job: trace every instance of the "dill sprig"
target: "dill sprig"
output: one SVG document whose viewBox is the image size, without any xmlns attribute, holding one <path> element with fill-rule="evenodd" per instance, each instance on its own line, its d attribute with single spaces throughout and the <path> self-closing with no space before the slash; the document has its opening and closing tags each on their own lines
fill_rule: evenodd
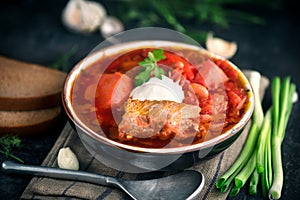
<svg viewBox="0 0 300 200">
<path fill-rule="evenodd" d="M 0 144 L 2 148 L 0 149 L 0 153 L 5 155 L 6 157 L 10 157 L 22 163 L 24 163 L 24 161 L 18 157 L 12 154 L 11 152 L 13 148 L 18 147 L 16 148 L 20 147 L 21 143 L 21 139 L 17 136 L 13 135 L 5 135 L 0 137 Z"/>
</svg>

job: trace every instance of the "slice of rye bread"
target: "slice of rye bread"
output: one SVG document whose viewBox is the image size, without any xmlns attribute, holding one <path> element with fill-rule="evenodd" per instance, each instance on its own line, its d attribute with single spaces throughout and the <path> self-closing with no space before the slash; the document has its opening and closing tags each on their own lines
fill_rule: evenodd
<svg viewBox="0 0 300 200">
<path fill-rule="evenodd" d="M 31 135 L 40 134 L 49 130 L 53 126 L 55 125 L 61 113 L 61 105 L 53 108 L 30 111 L 0 111 L 0 136 L 8 134 L 19 135 L 23 136 L 26 135 Z"/>
<path fill-rule="evenodd" d="M 0 56 L 0 110 L 4 110 L 8 111 L 11 110 L 18 111 L 42 109 L 54 107 L 60 104 L 61 100 L 61 93 L 66 75 L 66 73 L 38 65 L 15 60 Z"/>
</svg>

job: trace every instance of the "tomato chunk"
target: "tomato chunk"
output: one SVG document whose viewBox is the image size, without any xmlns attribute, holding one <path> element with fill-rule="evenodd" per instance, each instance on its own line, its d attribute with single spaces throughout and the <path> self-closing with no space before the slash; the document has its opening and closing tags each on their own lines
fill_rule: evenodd
<svg viewBox="0 0 300 200">
<path fill-rule="evenodd" d="M 125 101 L 128 97 L 133 87 L 133 80 L 129 77 L 127 75 L 117 72 L 113 74 L 102 74 L 102 75 L 98 82 L 96 93 L 96 106 L 99 108 L 107 109 L 125 102 Z"/>
<path fill-rule="evenodd" d="M 164 53 L 166 57 L 167 58 L 158 62 L 160 64 L 164 64 L 164 65 L 176 67 L 175 65 L 180 63 L 180 65 L 183 69 L 184 70 L 183 73 L 186 77 L 186 79 L 190 81 L 194 79 L 195 77 L 196 70 L 191 63 L 190 63 L 185 59 L 179 55 L 175 54 L 175 53 L 167 51 L 164 51 Z"/>
<path fill-rule="evenodd" d="M 217 60 L 216 63 L 225 73 L 229 78 L 230 76 L 232 80 L 237 80 L 238 78 L 238 74 L 237 70 L 235 70 L 227 60 Z"/>
</svg>

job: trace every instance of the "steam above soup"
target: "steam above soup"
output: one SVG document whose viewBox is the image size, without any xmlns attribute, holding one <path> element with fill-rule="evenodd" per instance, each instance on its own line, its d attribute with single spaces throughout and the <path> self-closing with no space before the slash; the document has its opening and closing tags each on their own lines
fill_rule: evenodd
<svg viewBox="0 0 300 200">
<path fill-rule="evenodd" d="M 196 144 L 215 137 L 223 133 L 237 123 L 243 116 L 247 108 L 248 96 L 246 87 L 235 68 L 226 60 L 209 56 L 204 51 L 188 49 L 177 47 L 167 47 L 160 49 L 159 59 L 155 59 L 156 48 L 144 48 L 120 52 L 109 56 L 105 56 L 83 69 L 74 82 L 72 96 L 72 105 L 77 116 L 93 131 L 115 141 L 125 144 L 149 148 L 178 147 Z M 150 58 L 152 53 L 154 57 Z"/>
</svg>

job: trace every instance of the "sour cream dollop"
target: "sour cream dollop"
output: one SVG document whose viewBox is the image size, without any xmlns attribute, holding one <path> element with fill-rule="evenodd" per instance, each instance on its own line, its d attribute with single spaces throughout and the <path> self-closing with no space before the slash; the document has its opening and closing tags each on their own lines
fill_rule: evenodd
<svg viewBox="0 0 300 200">
<path fill-rule="evenodd" d="M 134 99 L 142 101 L 146 100 L 150 100 L 153 101 L 155 100 L 160 101 L 162 100 L 173 101 L 181 104 L 184 98 L 184 93 L 181 86 L 176 82 L 175 82 L 171 79 L 165 76 L 162 76 L 162 80 L 159 79 L 155 77 L 150 78 L 150 80 L 142 85 L 138 86 L 131 92 L 130 96 Z"/>
</svg>

